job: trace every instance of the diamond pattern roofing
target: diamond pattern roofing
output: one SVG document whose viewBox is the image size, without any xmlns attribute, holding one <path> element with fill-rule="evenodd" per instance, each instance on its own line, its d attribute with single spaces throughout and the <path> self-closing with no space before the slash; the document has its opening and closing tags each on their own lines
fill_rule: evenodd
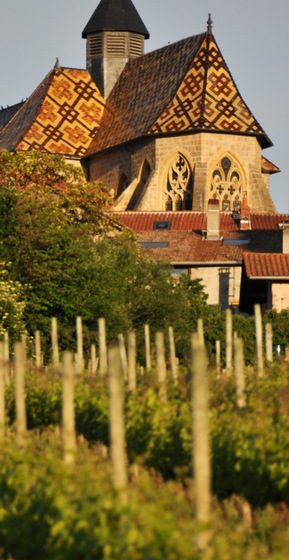
<svg viewBox="0 0 289 560">
<path fill-rule="evenodd" d="M 34 92 L 16 113 L 0 133 L 0 147 L 10 150 L 35 150 L 79 158 L 84 155 L 96 133 L 103 114 L 105 102 L 89 73 L 83 70 L 55 67 L 44 79 Z"/>
<path fill-rule="evenodd" d="M 188 38 L 160 49 L 128 62 L 125 68 L 107 100 L 107 106 L 100 129 L 89 149 L 89 155 L 145 136 L 164 135 L 196 132 L 200 131 L 245 134 L 257 137 L 262 147 L 267 147 L 273 144 L 252 114 L 242 98 L 213 36 L 207 33 Z"/>
</svg>

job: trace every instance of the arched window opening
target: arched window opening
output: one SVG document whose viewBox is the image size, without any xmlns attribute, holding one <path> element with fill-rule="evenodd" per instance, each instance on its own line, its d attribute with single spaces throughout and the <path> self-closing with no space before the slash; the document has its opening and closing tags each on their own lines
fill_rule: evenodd
<svg viewBox="0 0 289 560">
<path fill-rule="evenodd" d="M 127 207 L 127 210 L 133 210 L 136 208 L 140 201 L 147 185 L 152 170 L 150 165 L 146 158 L 141 168 L 141 170 L 139 180 L 137 186 Z"/>
<path fill-rule="evenodd" d="M 117 192 L 117 197 L 121 195 L 124 190 L 126 189 L 129 184 L 129 181 L 127 177 L 123 172 L 120 177 Z"/>
<path fill-rule="evenodd" d="M 240 167 L 231 157 L 225 156 L 216 164 L 211 174 L 209 190 L 209 198 L 213 198 L 220 201 L 220 206 L 224 212 L 232 211 L 238 213 L 241 211 L 241 201 L 243 197 L 244 187 L 242 175 Z"/>
<path fill-rule="evenodd" d="M 170 165 L 168 172 L 165 193 L 165 206 L 166 210 L 179 211 L 188 210 L 192 210 L 192 174 L 190 166 L 184 156 L 179 153 Z"/>
</svg>

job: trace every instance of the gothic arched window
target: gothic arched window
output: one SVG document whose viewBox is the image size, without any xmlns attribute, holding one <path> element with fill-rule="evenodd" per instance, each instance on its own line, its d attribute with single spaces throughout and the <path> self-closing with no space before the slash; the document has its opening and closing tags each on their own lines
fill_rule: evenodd
<svg viewBox="0 0 289 560">
<path fill-rule="evenodd" d="M 227 211 L 240 212 L 241 206 L 241 201 L 243 197 L 244 191 L 243 176 L 240 167 L 231 157 L 225 156 L 214 166 L 210 179 L 209 198 L 213 198 L 219 200 L 222 211 Z"/>
<path fill-rule="evenodd" d="M 176 158 L 171 162 L 168 173 L 165 194 L 165 207 L 167 211 L 171 210 L 173 211 L 192 210 L 192 173 L 189 164 L 183 155 L 177 154 Z"/>
</svg>

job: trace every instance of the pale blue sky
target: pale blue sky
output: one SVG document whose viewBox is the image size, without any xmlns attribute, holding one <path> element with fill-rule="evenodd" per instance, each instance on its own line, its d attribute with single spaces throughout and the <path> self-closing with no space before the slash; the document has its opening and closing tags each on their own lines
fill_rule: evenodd
<svg viewBox="0 0 289 560">
<path fill-rule="evenodd" d="M 225 59 L 246 102 L 275 145 L 263 154 L 279 166 L 283 172 L 272 178 L 271 193 L 279 211 L 288 212 L 289 206 L 289 0 L 162 0 L 133 0 L 151 35 L 150 40 L 146 41 L 146 50 L 150 51 L 185 37 L 205 31 L 208 12 L 212 12 L 214 24 L 213 31 Z M 81 39 L 81 32 L 97 5 L 99 0 L 1 0 L 0 68 L 1 72 L 0 105 L 12 104 L 29 95 L 52 67 L 58 55 L 63 66 L 85 67 L 85 41 Z"/>
</svg>

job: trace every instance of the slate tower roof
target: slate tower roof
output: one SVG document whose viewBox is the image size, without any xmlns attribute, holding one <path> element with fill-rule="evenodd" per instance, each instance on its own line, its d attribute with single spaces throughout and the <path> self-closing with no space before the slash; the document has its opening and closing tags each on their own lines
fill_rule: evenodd
<svg viewBox="0 0 289 560">
<path fill-rule="evenodd" d="M 83 31 L 82 37 L 87 39 L 87 35 L 105 31 L 118 31 L 136 33 L 144 36 L 146 39 L 149 38 L 149 33 L 138 13 L 131 0 L 101 0 L 95 11 Z"/>
</svg>

